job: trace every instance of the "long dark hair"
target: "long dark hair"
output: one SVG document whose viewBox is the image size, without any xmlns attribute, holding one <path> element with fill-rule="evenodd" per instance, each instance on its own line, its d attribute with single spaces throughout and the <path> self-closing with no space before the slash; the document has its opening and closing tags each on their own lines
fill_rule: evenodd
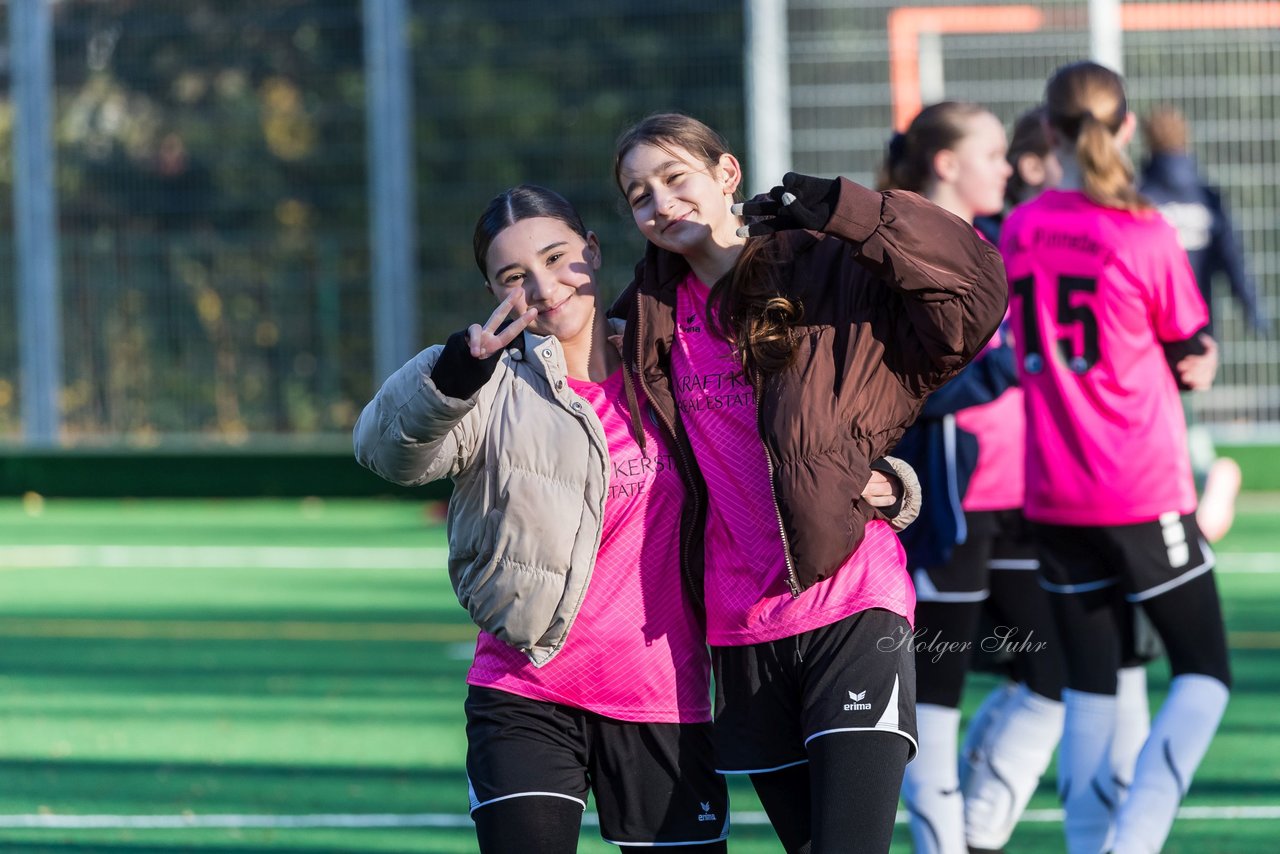
<svg viewBox="0 0 1280 854">
<path fill-rule="evenodd" d="M 708 323 L 717 334 L 735 344 L 744 368 L 754 367 L 765 372 L 776 372 L 786 367 L 794 357 L 795 343 L 792 328 L 801 320 L 802 308 L 781 293 L 773 274 L 776 263 L 776 244 L 772 237 L 749 238 L 731 272 L 713 284 L 708 303 Z M 621 176 L 623 159 L 639 145 L 653 145 L 666 150 L 682 148 L 712 170 L 718 169 L 721 155 L 733 153 L 726 140 L 717 132 L 701 121 L 680 113 L 659 113 L 648 117 L 624 131 L 618 138 L 615 148 L 614 175 L 619 190 L 625 192 Z M 741 198 L 740 189 L 734 197 Z"/>
<path fill-rule="evenodd" d="M 572 205 L 561 195 L 551 190 L 535 185 L 523 184 L 504 191 L 490 201 L 476 223 L 473 238 L 473 244 L 476 263 L 487 281 L 487 252 L 492 242 L 503 230 L 521 220 L 543 217 L 560 220 L 586 241 L 588 232 L 580 216 Z"/>
<path fill-rule="evenodd" d="M 1131 211 L 1148 209 L 1152 206 L 1136 189 L 1132 164 L 1112 139 L 1120 130 L 1128 113 L 1123 81 L 1119 74 L 1099 64 L 1085 61 L 1063 66 L 1051 77 L 1046 88 L 1046 107 L 1049 126 L 1074 146 L 1074 155 L 1080 167 L 1085 194 L 1098 205 Z"/>
</svg>

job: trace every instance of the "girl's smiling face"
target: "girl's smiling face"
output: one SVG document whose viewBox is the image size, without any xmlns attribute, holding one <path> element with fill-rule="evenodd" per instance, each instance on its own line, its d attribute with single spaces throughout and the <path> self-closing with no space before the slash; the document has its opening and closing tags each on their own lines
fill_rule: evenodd
<svg viewBox="0 0 1280 854">
<path fill-rule="evenodd" d="M 644 143 L 635 146 L 623 157 L 619 172 L 621 185 L 637 227 L 648 240 L 661 248 L 683 255 L 695 253 L 709 241 L 724 246 L 737 242 L 736 235 L 739 219 L 730 212 L 734 194 L 741 180 L 741 169 L 735 157 L 723 153 L 715 164 L 706 164 L 681 146 Z"/>
<path fill-rule="evenodd" d="M 570 341 L 584 335 L 590 336 L 597 295 L 596 273 L 602 260 L 596 234 L 588 232 L 585 239 L 562 221 L 552 217 L 532 217 L 512 223 L 494 237 L 486 253 L 486 279 L 491 292 L 500 300 L 512 296 L 512 312 L 518 316 L 531 307 L 538 312 L 528 328 L 537 334 L 554 336 L 563 341 Z"/>
</svg>

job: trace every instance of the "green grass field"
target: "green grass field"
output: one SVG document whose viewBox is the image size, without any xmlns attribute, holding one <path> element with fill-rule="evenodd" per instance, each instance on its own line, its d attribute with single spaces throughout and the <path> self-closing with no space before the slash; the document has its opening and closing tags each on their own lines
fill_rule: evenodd
<svg viewBox="0 0 1280 854">
<path fill-rule="evenodd" d="M 463 682 L 474 634 L 446 583 L 443 529 L 420 504 L 391 501 L 74 502 L 33 500 L 0 502 L 0 848 L 6 851 L 151 852 L 473 852 L 463 772 Z M 1280 849 L 1280 731 L 1272 723 L 1280 698 L 1280 493 L 1246 495 L 1236 528 L 1218 547 L 1236 678 L 1232 704 L 1184 807 L 1199 813 L 1180 819 L 1165 850 L 1171 854 L 1271 854 Z M 1008 849 L 1019 853 L 1063 850 L 1051 781 L 1045 781 Z M 779 850 L 748 786 L 735 784 L 732 851 L 752 854 Z M 589 825 L 583 833 L 582 852 L 612 851 Z M 991 681 L 975 677 L 968 696 L 970 710 Z M 1150 669 L 1156 703 L 1165 684 L 1164 666 Z M 910 851 L 906 828 L 898 827 L 894 852 Z"/>
</svg>

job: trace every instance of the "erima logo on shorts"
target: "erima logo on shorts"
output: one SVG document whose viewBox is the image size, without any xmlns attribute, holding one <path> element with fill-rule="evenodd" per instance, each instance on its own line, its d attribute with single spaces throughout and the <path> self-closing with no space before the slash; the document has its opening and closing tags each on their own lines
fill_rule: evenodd
<svg viewBox="0 0 1280 854">
<path fill-rule="evenodd" d="M 867 693 L 865 690 L 858 693 L 849 690 L 848 694 L 849 698 L 855 702 L 844 704 L 844 711 L 865 710 L 870 710 L 873 704 L 866 702 L 859 702 L 866 698 Z"/>
<path fill-rule="evenodd" d="M 699 802 L 703 813 L 698 818 L 698 822 L 712 821 L 716 821 L 716 815 L 711 812 L 711 802 Z"/>
</svg>

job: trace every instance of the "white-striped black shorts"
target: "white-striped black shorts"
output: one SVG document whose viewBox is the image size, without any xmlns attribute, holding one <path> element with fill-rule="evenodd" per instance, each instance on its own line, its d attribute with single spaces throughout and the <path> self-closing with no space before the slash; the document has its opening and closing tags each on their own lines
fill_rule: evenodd
<svg viewBox="0 0 1280 854">
<path fill-rule="evenodd" d="M 910 758 L 916 754 L 915 665 L 910 626 L 905 618 L 883 609 L 869 609 L 852 614 L 832 624 L 789 637 L 753 645 L 711 648 L 716 692 L 715 730 L 716 766 L 722 773 L 764 773 L 808 761 L 807 746 L 815 738 L 848 733 L 889 732 L 906 738 L 911 743 Z"/>
<path fill-rule="evenodd" d="M 621 721 L 561 704 L 527 698 L 491 688 L 470 686 L 466 705 L 468 747 L 466 761 L 471 812 L 503 799 L 525 797 L 560 797 L 580 804 L 585 811 L 589 789 L 594 796 L 602 838 L 615 845 L 696 845 L 726 838 L 729 827 L 728 793 L 724 777 L 713 769 L 711 723 L 638 723 Z"/>
<path fill-rule="evenodd" d="M 1042 586 L 1053 594 L 1081 594 L 1114 587 L 1130 602 L 1141 603 L 1214 569 L 1215 558 L 1199 529 L 1194 514 L 1180 514 L 1172 510 L 1155 520 L 1134 524 L 1110 526 L 1068 526 L 1039 523 L 1033 526 L 1041 557 Z"/>
</svg>

